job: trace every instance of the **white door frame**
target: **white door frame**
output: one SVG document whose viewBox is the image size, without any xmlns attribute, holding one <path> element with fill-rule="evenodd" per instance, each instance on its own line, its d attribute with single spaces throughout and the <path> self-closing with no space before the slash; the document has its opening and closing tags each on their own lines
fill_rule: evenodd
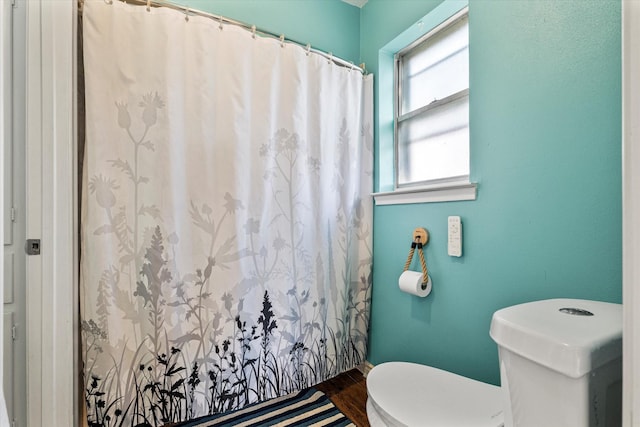
<svg viewBox="0 0 640 427">
<path fill-rule="evenodd" d="M 623 78 L 622 87 L 623 109 L 623 179 L 623 311 L 624 315 L 623 336 L 623 426 L 630 427 L 640 425 L 640 266 L 638 262 L 640 258 L 640 78 L 640 4 L 637 0 L 623 0 L 622 7 L 623 32 L 622 36 Z"/>
<path fill-rule="evenodd" d="M 50 426 L 55 427 L 78 426 L 78 387 L 77 338 L 77 282 L 76 175 L 76 89 L 75 85 L 76 9 L 74 0 L 31 0 L 27 2 L 26 189 L 26 238 L 41 239 L 41 255 L 29 255 L 26 262 L 27 280 L 27 423 L 28 427 Z"/>
<path fill-rule="evenodd" d="M 10 47 L 12 34 L 10 12 L 8 9 L 12 6 L 7 2 L 0 0 L 0 43 L 0 189 L 4 189 L 4 167 L 5 144 L 7 139 L 11 137 L 12 116 L 11 111 L 11 78 L 12 68 L 11 51 Z M 9 420 L 8 421 L 5 403 L 3 375 L 4 369 L 4 355 L 0 351 L 0 387 L 0 425 L 8 424 Z M 0 236 L 4 236 L 4 207 L 3 202 L 0 202 Z M 0 267 L 0 295 L 4 300 L 4 262 Z M 4 333 L 3 321 L 4 313 L 4 304 L 0 302 L 0 334 Z M 4 259 L 4 246 L 0 251 L 0 258 Z M 2 196 L 0 200 L 5 199 Z"/>
</svg>

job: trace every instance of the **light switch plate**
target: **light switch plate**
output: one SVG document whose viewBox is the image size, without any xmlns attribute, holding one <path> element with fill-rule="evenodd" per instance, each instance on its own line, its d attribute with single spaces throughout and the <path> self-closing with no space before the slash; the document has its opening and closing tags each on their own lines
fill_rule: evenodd
<svg viewBox="0 0 640 427">
<path fill-rule="evenodd" d="M 448 216 L 448 255 L 458 257 L 462 257 L 462 225 L 460 216 Z"/>
</svg>

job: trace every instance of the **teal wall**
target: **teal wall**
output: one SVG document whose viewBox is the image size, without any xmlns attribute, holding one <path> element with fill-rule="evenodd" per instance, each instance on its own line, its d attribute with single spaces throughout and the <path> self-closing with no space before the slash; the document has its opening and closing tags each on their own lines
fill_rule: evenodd
<svg viewBox="0 0 640 427">
<path fill-rule="evenodd" d="M 336 56 L 358 64 L 360 53 L 359 34 L 360 12 L 358 8 L 338 0 L 175 0 L 174 3 L 187 5 L 188 7 L 231 18 L 277 34 L 284 34 L 287 39 L 294 40 L 304 45 L 310 43 L 313 47 L 326 52 L 331 52 Z"/>
<path fill-rule="evenodd" d="M 374 232 L 374 284 L 368 360 L 374 364 L 394 359 L 420 362 L 497 384 L 499 380 L 497 349 L 488 334 L 492 312 L 502 307 L 531 300 L 559 297 L 581 298 L 621 302 L 621 10 L 619 1 L 469 1 L 470 38 L 470 95 L 471 179 L 478 183 L 478 197 L 476 201 L 375 207 Z M 379 50 L 441 2 L 370 0 L 361 12 L 361 53 L 368 69 L 377 75 Z M 409 247 L 413 228 L 425 226 L 432 235 L 425 254 L 435 290 L 424 300 L 399 292 L 397 284 Z M 461 215 L 464 228 L 463 258 L 448 257 L 446 227 L 448 215 Z M 385 187 L 389 156 L 389 136 L 383 133 L 376 144 L 379 167 L 376 188 Z M 380 112 L 391 100 L 383 96 L 377 105 Z M 379 128 L 386 129 L 389 124 L 384 117 Z"/>
<path fill-rule="evenodd" d="M 470 0 L 470 66 L 471 174 L 479 189 L 477 201 L 375 207 L 374 227 L 374 272 L 369 361 L 375 364 L 390 360 L 417 361 L 496 384 L 499 380 L 497 350 L 488 333 L 492 312 L 502 307 L 526 301 L 556 297 L 582 298 L 621 302 L 621 9 L 619 0 L 531 1 Z M 380 74 L 390 71 L 379 69 L 380 50 L 440 4 L 440 0 L 370 0 L 361 10 L 336 0 L 180 0 L 183 4 L 257 25 L 357 63 L 365 62 L 380 89 Z M 401 293 L 396 287 L 409 247 L 411 232 L 417 226 L 427 227 L 432 236 L 425 255 L 435 285 L 432 294 L 424 300 Z M 376 189 L 389 186 L 392 162 L 387 118 L 383 117 L 376 141 Z M 448 215 L 461 215 L 464 226 L 463 258 L 447 257 L 446 226 Z M 391 97 L 375 95 L 377 113 L 389 109 Z"/>
</svg>

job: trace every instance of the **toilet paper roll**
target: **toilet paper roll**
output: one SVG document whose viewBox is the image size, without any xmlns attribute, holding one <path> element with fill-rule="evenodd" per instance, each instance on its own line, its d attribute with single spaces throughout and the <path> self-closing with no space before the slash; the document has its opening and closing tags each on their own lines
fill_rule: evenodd
<svg viewBox="0 0 640 427">
<path fill-rule="evenodd" d="M 419 272 L 407 270 L 403 272 L 399 278 L 399 287 L 401 291 L 414 295 L 421 297 L 426 297 L 431 292 L 432 286 L 432 282 L 429 275 L 427 285 L 424 290 L 422 286 L 423 282 L 423 274 Z"/>
</svg>

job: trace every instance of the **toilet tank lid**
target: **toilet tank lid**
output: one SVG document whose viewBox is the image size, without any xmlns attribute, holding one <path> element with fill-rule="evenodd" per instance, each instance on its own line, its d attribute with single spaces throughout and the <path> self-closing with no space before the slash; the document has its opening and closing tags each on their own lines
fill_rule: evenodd
<svg viewBox="0 0 640 427">
<path fill-rule="evenodd" d="M 495 312 L 491 321 L 490 335 L 499 346 L 572 378 L 578 378 L 613 360 L 622 357 L 622 306 L 618 304 L 575 299 L 552 299 L 526 303 L 505 308 Z"/>
</svg>

